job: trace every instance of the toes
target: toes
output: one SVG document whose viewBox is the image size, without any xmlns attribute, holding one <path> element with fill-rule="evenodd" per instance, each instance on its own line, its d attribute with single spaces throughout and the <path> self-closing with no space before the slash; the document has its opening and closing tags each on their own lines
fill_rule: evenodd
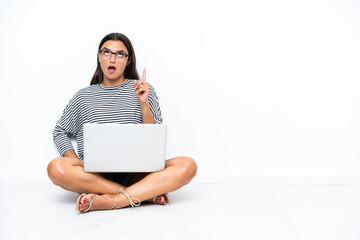
<svg viewBox="0 0 360 240">
<path fill-rule="evenodd" d="M 86 210 L 87 208 L 88 210 L 89 204 L 87 203 L 82 203 L 84 204 L 80 204 L 80 211 L 82 211 L 82 212 Z"/>
<path fill-rule="evenodd" d="M 89 203 L 87 197 L 85 196 L 80 199 L 80 203 L 79 208 L 81 212 L 83 212 L 89 207 Z"/>
<path fill-rule="evenodd" d="M 166 203 L 165 199 L 163 195 L 159 196 L 158 196 L 155 201 L 157 204 L 162 205 L 166 204 Z"/>
</svg>

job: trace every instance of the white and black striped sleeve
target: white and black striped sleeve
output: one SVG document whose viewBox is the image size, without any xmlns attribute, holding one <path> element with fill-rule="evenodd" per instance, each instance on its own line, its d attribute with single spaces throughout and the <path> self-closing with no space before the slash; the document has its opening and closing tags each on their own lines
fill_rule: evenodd
<svg viewBox="0 0 360 240">
<path fill-rule="evenodd" d="M 149 101 L 150 109 L 152 113 L 156 124 L 161 124 L 163 121 L 162 117 L 159 103 L 158 98 L 154 89 L 151 85 L 151 84 L 148 83 L 149 87 Z"/>
<path fill-rule="evenodd" d="M 65 108 L 62 115 L 58 121 L 54 129 L 53 134 L 53 140 L 61 156 L 64 156 L 64 153 L 71 150 L 74 150 L 73 146 L 71 143 L 70 137 L 75 137 L 80 127 L 80 117 L 76 102 L 80 95 L 76 94 L 69 102 Z"/>
</svg>

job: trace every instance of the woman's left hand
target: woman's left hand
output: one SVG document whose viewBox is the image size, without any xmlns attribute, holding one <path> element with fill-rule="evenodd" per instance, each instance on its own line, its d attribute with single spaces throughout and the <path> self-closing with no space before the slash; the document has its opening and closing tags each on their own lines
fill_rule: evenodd
<svg viewBox="0 0 360 240">
<path fill-rule="evenodd" d="M 134 84 L 135 92 L 141 106 L 146 104 L 148 103 L 149 91 L 149 87 L 147 83 L 146 82 L 146 67 L 143 71 L 142 79 L 138 82 L 137 83 L 134 79 Z"/>
</svg>

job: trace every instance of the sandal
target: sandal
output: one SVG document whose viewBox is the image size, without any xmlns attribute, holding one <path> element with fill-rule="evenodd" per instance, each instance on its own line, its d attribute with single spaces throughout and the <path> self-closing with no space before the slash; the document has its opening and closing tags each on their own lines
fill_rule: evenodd
<svg viewBox="0 0 360 240">
<path fill-rule="evenodd" d="M 94 194 L 94 197 L 91 199 L 86 193 L 82 193 L 77 199 L 76 204 L 76 210 L 82 213 L 85 213 L 89 211 L 90 210 L 95 210 L 92 208 L 92 204 L 94 200 L 98 194 Z M 108 209 L 111 210 L 115 208 L 121 208 L 116 203 L 118 200 L 120 192 L 121 193 L 127 197 L 132 207 L 136 207 L 140 205 L 141 203 L 141 201 L 139 199 L 135 198 L 131 198 L 127 192 L 123 189 L 120 187 L 119 187 L 117 195 L 115 201 L 113 201 L 108 197 L 104 195 L 100 195 L 108 200 L 113 204 L 111 208 Z M 80 209 L 80 202 L 83 197 L 85 197 L 87 198 L 89 202 L 89 206 L 86 210 L 82 211 Z M 135 203 L 133 202 L 133 200 L 137 200 L 139 202 Z"/>
<path fill-rule="evenodd" d="M 94 197 L 92 199 L 87 195 L 89 194 L 84 193 L 82 194 L 77 198 L 76 205 L 76 210 L 82 213 L 88 212 L 90 210 L 95 210 L 92 207 L 92 203 L 98 194 L 94 194 Z M 80 202 L 82 198 L 82 197 L 86 197 L 87 198 L 89 202 L 89 206 L 86 210 L 82 211 L 80 209 L 80 204 L 81 204 Z"/>
<path fill-rule="evenodd" d="M 168 193 L 166 193 L 162 195 L 165 199 L 166 204 L 169 204 L 171 202 L 170 195 L 169 197 Z M 155 196 L 152 200 L 154 204 L 162 205 L 166 205 L 164 204 L 159 204 L 156 202 L 156 198 L 159 196 Z"/>
</svg>

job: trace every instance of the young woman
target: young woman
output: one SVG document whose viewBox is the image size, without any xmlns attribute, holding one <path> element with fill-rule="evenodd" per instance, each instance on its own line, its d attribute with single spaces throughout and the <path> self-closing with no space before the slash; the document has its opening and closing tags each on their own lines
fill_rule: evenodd
<svg viewBox="0 0 360 240">
<path fill-rule="evenodd" d="M 191 157 L 178 157 L 166 160 L 165 169 L 161 171 L 150 173 L 114 173 L 102 174 L 85 172 L 83 166 L 83 123 L 115 123 L 162 124 L 162 118 L 157 96 L 154 89 L 146 80 L 146 70 L 144 70 L 140 81 L 136 68 L 136 59 L 134 50 L 130 41 L 125 35 L 118 33 L 111 33 L 104 37 L 99 45 L 97 56 L 97 67 L 89 86 L 79 90 L 69 102 L 55 127 L 53 135 L 54 142 L 61 156 L 51 161 L 47 167 L 48 175 L 53 183 L 69 191 L 80 193 L 76 203 L 77 210 L 81 212 L 104 209 L 114 209 L 129 206 L 138 206 L 142 201 L 160 204 L 170 203 L 170 198 L 167 193 L 178 189 L 190 182 L 197 172 L 197 165 Z M 72 136 L 76 137 L 78 147 L 77 156 L 69 139 Z"/>
</svg>

